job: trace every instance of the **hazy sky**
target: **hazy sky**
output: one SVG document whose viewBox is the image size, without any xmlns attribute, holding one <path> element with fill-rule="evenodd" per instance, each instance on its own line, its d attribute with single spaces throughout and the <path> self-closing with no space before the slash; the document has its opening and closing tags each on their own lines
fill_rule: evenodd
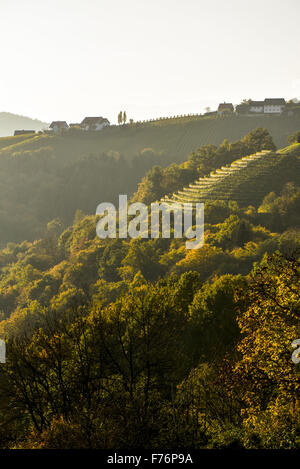
<svg viewBox="0 0 300 469">
<path fill-rule="evenodd" d="M 215 107 L 219 101 L 240 102 L 243 98 L 262 99 L 266 97 L 300 98 L 300 64 L 299 55 L 300 33 L 300 0 L 63 0 L 0 0 L 1 71 L 0 76 L 0 110 L 21 114 L 47 121 L 58 120 L 77 122 L 87 115 L 103 115 L 115 123 L 118 110 L 126 110 L 129 118 L 139 119 L 193 112 L 203 112 L 205 106 Z"/>
</svg>

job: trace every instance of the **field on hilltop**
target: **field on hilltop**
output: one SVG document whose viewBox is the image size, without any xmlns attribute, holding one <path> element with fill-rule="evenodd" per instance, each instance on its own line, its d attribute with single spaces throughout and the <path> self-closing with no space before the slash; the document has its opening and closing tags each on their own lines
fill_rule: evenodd
<svg viewBox="0 0 300 469">
<path fill-rule="evenodd" d="M 199 117 L 166 119 L 142 123 L 130 124 L 123 126 L 111 126 L 100 132 L 82 132 L 70 131 L 61 136 L 43 135 L 30 140 L 28 136 L 18 137 L 13 137 L 4 140 L 5 145 L 0 138 L 0 149 L 5 146 L 5 152 L 29 150 L 35 150 L 44 146 L 51 146 L 62 163 L 67 163 L 83 156 L 87 156 L 91 154 L 108 153 L 121 155 L 130 160 L 144 151 L 150 149 L 155 153 L 161 155 L 161 163 L 169 164 L 173 162 L 182 162 L 190 152 L 203 145 L 210 144 L 218 145 L 225 139 L 232 141 L 239 139 L 254 129 L 260 127 L 266 128 L 271 135 L 277 147 L 284 147 L 287 143 L 287 136 L 300 129 L 300 117 L 272 116 L 250 116 L 210 117 L 200 116 Z M 8 147 L 16 143 L 20 143 L 17 147 Z M 24 140 L 24 149 L 21 142 Z"/>
</svg>

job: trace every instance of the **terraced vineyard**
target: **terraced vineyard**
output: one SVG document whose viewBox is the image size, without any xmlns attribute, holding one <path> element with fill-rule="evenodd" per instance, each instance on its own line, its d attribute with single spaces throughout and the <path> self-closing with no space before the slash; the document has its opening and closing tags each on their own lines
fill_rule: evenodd
<svg viewBox="0 0 300 469">
<path fill-rule="evenodd" d="M 202 177 L 176 193 L 163 197 L 160 202 L 166 202 L 171 204 L 178 203 L 183 203 L 204 202 L 210 200 L 236 200 L 241 206 L 252 205 L 256 206 L 260 204 L 265 195 L 272 191 L 277 191 L 286 182 L 290 182 L 300 183 L 300 163 L 299 159 L 292 157 L 289 153 L 285 154 L 265 150 L 252 155 L 241 158 L 229 165 L 223 166 L 210 174 L 208 177 Z"/>
</svg>

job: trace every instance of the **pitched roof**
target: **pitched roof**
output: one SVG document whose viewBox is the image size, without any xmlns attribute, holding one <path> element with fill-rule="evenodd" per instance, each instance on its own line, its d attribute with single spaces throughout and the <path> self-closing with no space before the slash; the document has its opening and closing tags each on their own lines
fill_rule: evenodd
<svg viewBox="0 0 300 469">
<path fill-rule="evenodd" d="M 266 98 L 264 102 L 265 105 L 285 105 L 286 103 L 285 99 L 283 98 Z"/>
<path fill-rule="evenodd" d="M 53 121 L 50 125 L 49 127 L 52 128 L 55 126 L 60 127 L 67 127 L 68 125 L 66 121 Z"/>
<path fill-rule="evenodd" d="M 249 104 L 243 103 L 236 106 L 236 110 L 237 112 L 241 112 L 245 111 L 244 112 L 248 111 L 250 107 Z"/>
<path fill-rule="evenodd" d="M 35 132 L 35 130 L 15 130 L 14 133 L 15 137 L 16 135 L 29 134 L 34 134 Z"/>
<path fill-rule="evenodd" d="M 220 103 L 218 107 L 218 111 L 227 110 L 232 110 L 233 112 L 234 108 L 232 103 L 227 103 L 223 102 L 225 103 Z"/>
<path fill-rule="evenodd" d="M 101 117 L 85 117 L 81 123 L 81 125 L 87 125 L 100 124 L 105 122 L 109 123 L 108 119 Z"/>
<path fill-rule="evenodd" d="M 256 107 L 260 107 L 264 106 L 265 102 L 264 104 L 264 101 L 251 101 L 250 104 L 250 106 Z"/>
</svg>

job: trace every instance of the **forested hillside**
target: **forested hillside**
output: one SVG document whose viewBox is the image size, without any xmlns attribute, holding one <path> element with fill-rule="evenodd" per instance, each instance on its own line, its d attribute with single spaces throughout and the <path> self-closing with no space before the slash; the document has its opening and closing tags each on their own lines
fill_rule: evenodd
<svg viewBox="0 0 300 469">
<path fill-rule="evenodd" d="M 299 447 L 299 371 L 292 359 L 292 341 L 299 337 L 300 227 L 300 188 L 295 179 L 299 174 L 300 145 L 295 142 L 276 155 L 274 141 L 265 129 L 257 129 L 237 142 L 201 146 L 181 165 L 173 164 L 166 168 L 156 166 L 144 177 L 132 199 L 150 203 L 225 165 L 257 152 L 264 158 L 271 154 L 288 163 L 281 167 L 282 176 L 254 205 L 235 200 L 207 199 L 205 206 L 205 245 L 199 249 L 185 250 L 185 239 L 98 239 L 95 232 L 97 217 L 77 211 L 74 222 L 68 226 L 56 217 L 48 223 L 41 238 L 33 241 L 11 242 L 0 252 L 0 283 L 1 337 L 7 339 L 7 363 L 0 368 L 0 447 L 5 448 L 292 448 Z M 63 174 L 73 189 L 68 198 L 55 199 L 48 191 L 47 204 L 53 203 L 53 213 L 60 214 L 61 203 L 70 208 L 77 193 L 85 194 L 83 181 L 95 191 L 110 175 L 119 194 L 127 165 L 125 160 L 102 156 L 80 161 Z M 24 155 L 3 157 L 6 165 L 20 163 L 20 178 L 47 167 L 50 175 L 56 158 L 42 152 L 29 155 L 27 168 Z M 52 185 L 59 192 L 58 173 L 52 172 Z M 247 192 L 247 177 L 244 184 L 239 180 L 238 193 Z M 289 172 L 289 161 L 294 169 Z M 110 190 L 108 183 L 103 193 Z M 41 215 L 43 207 L 39 196 Z"/>
<path fill-rule="evenodd" d="M 219 145 L 201 145 L 205 140 L 202 127 L 208 124 L 216 131 L 215 138 L 210 137 L 212 143 L 221 141 L 227 125 L 231 128 L 232 121 L 225 119 L 208 119 L 187 124 L 147 124 L 140 126 L 130 126 L 107 128 L 100 132 L 70 132 L 57 136 L 43 134 L 34 136 L 13 137 L 0 139 L 0 244 L 3 248 L 8 241 L 32 240 L 43 236 L 47 222 L 58 217 L 66 227 L 73 222 L 76 211 L 80 210 L 87 214 L 92 214 L 99 203 L 104 201 L 117 203 L 118 194 L 134 195 L 141 179 L 150 169 L 153 173 L 154 183 L 145 178 L 136 196 L 140 201 L 155 200 L 192 182 L 199 176 L 206 176 L 213 170 L 262 149 L 275 150 L 275 145 L 267 130 L 256 130 L 232 143 L 225 140 Z M 168 181 L 164 187 L 158 188 L 165 167 Z M 297 121 L 285 118 L 284 125 L 293 128 Z M 186 140 L 181 140 L 186 125 L 191 127 Z M 281 117 L 269 118 L 268 122 L 279 125 Z M 297 174 L 290 168 L 291 178 L 287 175 L 287 183 Z M 276 134 L 284 141 L 286 137 L 282 131 Z M 186 162 L 190 148 L 194 151 Z M 255 119 L 249 118 L 247 122 L 253 124 Z M 145 190 L 141 189 L 145 181 L 146 186 Z M 238 134 L 237 128 L 232 126 Z"/>
<path fill-rule="evenodd" d="M 224 460 L 269 455 L 275 450 L 286 460 L 300 448 L 300 60 L 300 0 L 238 0 L 140 1 L 54 0 L 50 2 L 0 0 L 1 74 L 1 107 L 47 118 L 48 123 L 0 111 L 0 458 L 4 469 L 4 457 L 42 456 L 82 455 L 87 466 L 89 456 L 96 456 L 96 466 L 122 465 L 143 469 L 151 465 L 187 465 L 204 469 L 204 453 L 212 464 L 216 454 Z"/>
</svg>

